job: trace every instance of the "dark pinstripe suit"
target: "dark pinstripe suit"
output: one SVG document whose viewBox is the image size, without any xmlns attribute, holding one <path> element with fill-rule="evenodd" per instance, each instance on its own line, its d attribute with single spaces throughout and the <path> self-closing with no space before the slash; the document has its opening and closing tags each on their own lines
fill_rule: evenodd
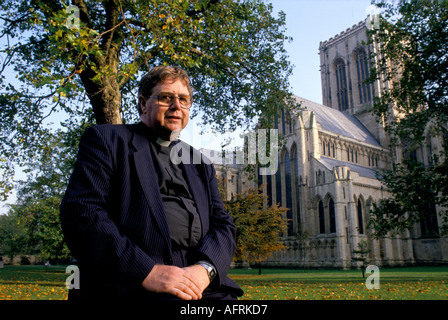
<svg viewBox="0 0 448 320">
<path fill-rule="evenodd" d="M 202 239 L 198 246 L 188 250 L 173 248 L 157 181 L 157 177 L 149 145 L 147 127 L 142 123 L 131 125 L 103 125 L 90 128 L 85 132 L 80 142 L 78 156 L 60 211 L 61 224 L 68 246 L 78 261 L 81 274 L 81 288 L 75 292 L 76 296 L 87 297 L 146 297 L 160 298 L 144 291 L 141 284 L 155 264 L 170 264 L 181 267 L 193 264 L 199 260 L 206 259 L 213 263 L 217 271 L 217 277 L 204 293 L 204 297 L 213 297 L 216 292 L 229 291 L 242 293 L 238 286 L 226 275 L 236 248 L 235 239 L 236 228 L 231 217 L 224 209 L 218 189 L 213 166 L 204 163 L 198 164 L 184 164 L 185 173 L 201 219 L 202 227 Z"/>
</svg>

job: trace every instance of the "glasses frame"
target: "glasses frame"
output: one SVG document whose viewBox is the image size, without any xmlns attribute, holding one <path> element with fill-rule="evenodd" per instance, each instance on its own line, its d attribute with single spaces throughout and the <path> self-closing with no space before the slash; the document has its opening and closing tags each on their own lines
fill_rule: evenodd
<svg viewBox="0 0 448 320">
<path fill-rule="evenodd" d="M 172 93 L 167 92 L 165 93 L 163 92 L 158 95 L 154 95 L 147 97 L 150 98 L 157 98 L 158 102 L 159 105 L 164 106 L 170 106 L 174 104 L 176 98 L 177 99 L 179 100 L 179 104 L 182 109 L 190 109 L 193 103 L 193 99 L 192 95 L 180 95 L 182 96 L 186 96 L 190 97 L 190 102 L 189 106 L 183 106 L 180 102 L 180 96 Z M 160 101 L 160 96 L 163 95 L 170 95 L 174 98 L 171 104 L 161 104 Z"/>
</svg>

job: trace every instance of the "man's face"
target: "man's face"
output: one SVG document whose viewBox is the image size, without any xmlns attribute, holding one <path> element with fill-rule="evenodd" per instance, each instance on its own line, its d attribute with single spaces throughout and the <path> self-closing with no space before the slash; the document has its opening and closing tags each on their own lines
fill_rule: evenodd
<svg viewBox="0 0 448 320">
<path fill-rule="evenodd" d="M 189 109 L 180 108 L 179 99 L 174 99 L 174 102 L 169 106 L 162 106 L 158 104 L 158 97 L 146 98 L 141 95 L 139 97 L 139 103 L 143 113 L 140 115 L 142 122 L 154 130 L 159 137 L 165 140 L 172 140 L 181 130 L 185 128 L 189 120 Z M 168 79 L 167 81 L 160 83 L 153 88 L 151 96 L 156 96 L 162 93 L 171 93 L 177 95 L 189 95 L 190 93 L 187 86 L 180 80 L 173 81 Z M 174 136 L 171 137 L 172 132 Z"/>
</svg>

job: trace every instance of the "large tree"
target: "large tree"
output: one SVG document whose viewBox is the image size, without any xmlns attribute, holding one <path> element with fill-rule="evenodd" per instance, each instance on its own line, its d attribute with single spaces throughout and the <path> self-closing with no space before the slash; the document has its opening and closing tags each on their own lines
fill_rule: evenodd
<svg viewBox="0 0 448 320">
<path fill-rule="evenodd" d="M 379 49 L 371 76 L 371 82 L 381 78 L 388 83 L 376 100 L 373 109 L 376 115 L 385 120 L 386 128 L 390 135 L 392 146 L 401 145 L 404 155 L 403 161 L 394 164 L 393 169 L 382 173 L 382 179 L 392 194 L 391 198 L 382 201 L 374 206 L 371 223 L 379 236 L 383 235 L 390 231 L 400 231 L 413 228 L 416 223 L 421 223 L 423 234 L 429 221 L 435 217 L 434 212 L 438 207 L 442 229 L 433 231 L 448 235 L 448 161 L 447 157 L 448 143 L 448 0 L 412 0 L 393 3 L 382 1 L 377 4 L 382 10 L 378 26 L 370 31 L 372 41 Z M 424 145 L 428 149 L 432 159 L 423 163 L 414 153 Z M 427 136 L 440 137 L 442 150 L 429 149 Z"/>
<path fill-rule="evenodd" d="M 121 123 L 136 119 L 136 87 L 140 76 L 156 64 L 180 65 L 191 74 L 195 90 L 193 116 L 201 114 L 203 123 L 222 131 L 253 125 L 261 114 L 268 120 L 272 120 L 276 112 L 293 104 L 289 90 L 288 77 L 292 71 L 284 49 L 284 41 L 290 39 L 284 35 L 285 15 L 281 12 L 277 18 L 273 17 L 271 5 L 259 0 L 242 1 L 218 0 L 102 0 L 0 0 L 0 16 L 3 23 L 0 27 L 0 95 L 0 175 L 0 193 L 11 189 L 10 180 L 13 174 L 12 165 L 32 156 L 40 150 L 42 138 L 51 130 L 45 125 L 50 117 L 60 111 L 68 119 L 65 126 L 70 128 L 70 122 L 95 119 L 95 123 Z"/>
</svg>

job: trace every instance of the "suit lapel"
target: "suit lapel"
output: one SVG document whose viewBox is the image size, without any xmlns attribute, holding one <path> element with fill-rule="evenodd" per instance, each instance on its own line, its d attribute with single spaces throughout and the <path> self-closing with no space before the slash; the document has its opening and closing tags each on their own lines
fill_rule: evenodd
<svg viewBox="0 0 448 320">
<path fill-rule="evenodd" d="M 157 222 L 161 233 L 171 249 L 171 243 L 169 230 L 164 210 L 159 188 L 157 181 L 157 174 L 154 165 L 147 139 L 144 135 L 137 131 L 138 132 L 134 132 L 132 143 L 136 151 L 133 154 L 133 158 L 138 177 L 149 208 Z"/>
</svg>

